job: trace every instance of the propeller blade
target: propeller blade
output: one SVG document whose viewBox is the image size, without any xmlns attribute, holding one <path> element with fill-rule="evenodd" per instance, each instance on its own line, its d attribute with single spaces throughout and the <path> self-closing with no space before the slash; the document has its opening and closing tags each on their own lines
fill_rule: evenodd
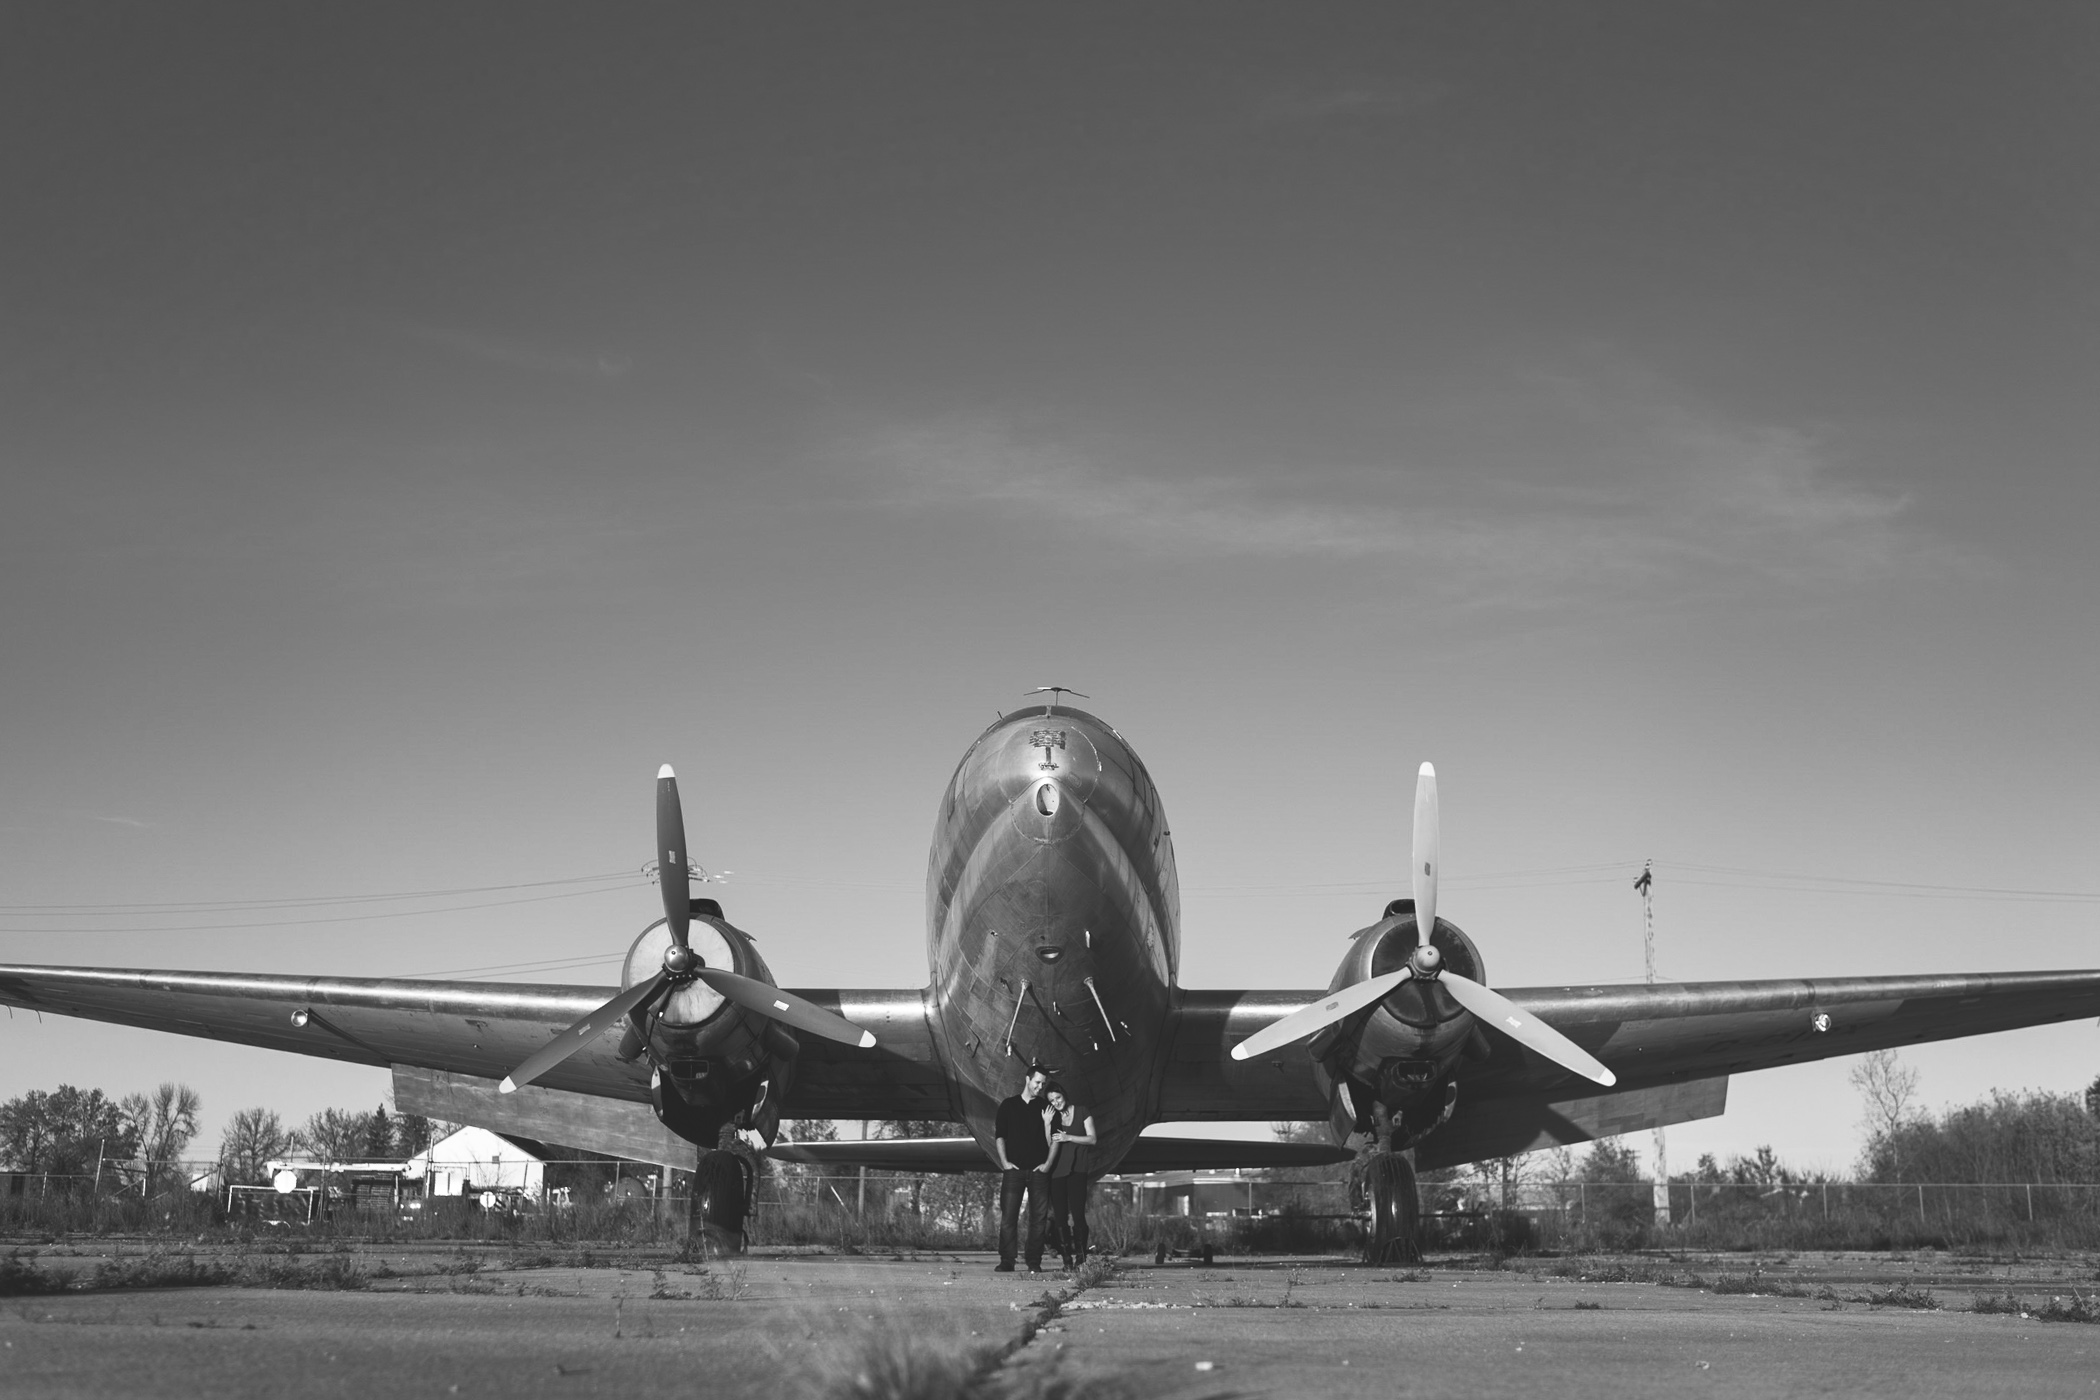
<svg viewBox="0 0 2100 1400">
<path fill-rule="evenodd" d="M 1471 979 L 1446 971 L 1439 979 L 1455 1000 L 1484 1023 L 1490 1024 L 1534 1052 L 1602 1085 L 1611 1086 L 1617 1081 L 1614 1073 L 1552 1027 L 1524 1012 L 1506 998 Z"/>
<path fill-rule="evenodd" d="M 1436 920 L 1438 879 L 1440 865 L 1440 825 L 1438 797 L 1434 765 L 1425 761 L 1420 767 L 1415 798 L 1412 846 L 1412 884 L 1418 933 L 1418 946 L 1429 947 Z"/>
<path fill-rule="evenodd" d="M 1299 1040 L 1380 1000 L 1413 974 L 1410 968 L 1403 967 L 1397 971 L 1352 984 L 1265 1027 L 1233 1047 L 1230 1057 L 1242 1061 Z"/>
<path fill-rule="evenodd" d="M 606 1029 L 658 994 L 666 982 L 666 974 L 660 973 L 620 993 L 561 1033 L 515 1069 L 499 1084 L 500 1092 L 508 1094 L 533 1081 L 587 1045 Z"/>
<path fill-rule="evenodd" d="M 682 813 L 675 775 L 671 766 L 666 763 L 658 772 L 656 796 L 656 827 L 659 858 L 659 881 L 667 923 L 674 942 L 681 948 L 688 946 L 690 899 L 688 857 Z"/>
<path fill-rule="evenodd" d="M 702 967 L 693 975 L 726 998 L 747 1009 L 795 1028 L 828 1039 L 861 1048 L 871 1048 L 877 1043 L 873 1035 L 843 1018 L 800 997 L 769 984 L 720 969 Z"/>
</svg>

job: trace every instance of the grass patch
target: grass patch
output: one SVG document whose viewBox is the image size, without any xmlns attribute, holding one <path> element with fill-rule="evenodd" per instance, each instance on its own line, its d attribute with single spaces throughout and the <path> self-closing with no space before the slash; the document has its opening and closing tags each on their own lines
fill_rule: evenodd
<svg viewBox="0 0 2100 1400">
<path fill-rule="evenodd" d="M 1907 1283 L 1899 1283 L 1891 1288 L 1869 1292 L 1857 1300 L 1879 1307 L 1897 1307 L 1918 1310 L 1939 1310 L 1943 1304 L 1928 1290 L 1918 1289 Z"/>
<path fill-rule="evenodd" d="M 92 1271 L 68 1278 L 43 1270 L 15 1255 L 0 1262 L 0 1295 L 15 1295 L 199 1287 L 234 1287 L 331 1291 L 361 1290 L 369 1287 L 370 1275 L 355 1258 L 341 1253 L 303 1259 L 285 1255 L 234 1255 L 222 1257 L 156 1251 L 101 1260 Z"/>
<path fill-rule="evenodd" d="M 2068 1295 L 2053 1295 L 2043 1304 L 2035 1305 L 2025 1302 L 2008 1290 L 2004 1295 L 1981 1295 L 1972 1300 L 1970 1311 L 1985 1314 L 1999 1314 L 2055 1322 L 2100 1323 L 2100 1299 L 2074 1291 Z"/>
<path fill-rule="evenodd" d="M 1544 1271 L 1552 1276 L 1583 1282 L 1614 1283 L 1672 1283 L 1683 1277 L 1671 1271 L 1659 1270 L 1644 1263 L 1615 1260 L 1603 1261 L 1575 1259 L 1562 1261 Z M 1421 1276 L 1409 1276 L 1405 1281 L 1414 1281 Z"/>
<path fill-rule="evenodd" d="M 1718 1295 L 1745 1295 L 1807 1298 L 1815 1296 L 1811 1290 L 1793 1281 L 1767 1275 L 1759 1268 L 1745 1274 L 1722 1274 L 1707 1284 L 1708 1291 Z"/>
<path fill-rule="evenodd" d="M 2100 1307 L 2096 1307 L 2095 1298 L 2075 1293 L 2068 1296 L 2058 1295 L 2052 1296 L 2044 1307 L 2033 1315 L 2045 1321 L 2060 1322 L 2100 1323 Z"/>
<path fill-rule="evenodd" d="M 685 1271 L 696 1280 L 691 1288 L 673 1287 L 664 1268 L 652 1269 L 653 1287 L 648 1296 L 653 1300 L 686 1300 L 735 1301 L 741 1299 L 748 1290 L 745 1265 L 735 1263 L 724 1266 L 699 1266 Z"/>
<path fill-rule="evenodd" d="M 38 1268 L 33 1259 L 26 1259 L 17 1254 L 0 1257 L 0 1296 L 23 1296 L 63 1292 L 63 1280 Z"/>
</svg>

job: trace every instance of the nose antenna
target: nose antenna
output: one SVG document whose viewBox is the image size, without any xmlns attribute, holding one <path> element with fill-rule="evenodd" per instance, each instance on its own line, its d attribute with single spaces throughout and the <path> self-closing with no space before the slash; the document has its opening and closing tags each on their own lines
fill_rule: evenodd
<svg viewBox="0 0 2100 1400">
<path fill-rule="evenodd" d="M 1036 688 L 1023 692 L 1024 697 L 1048 693 L 1052 695 L 1051 705 L 1059 704 L 1061 695 L 1069 694 L 1082 699 L 1090 699 L 1090 695 L 1059 685 L 1050 685 Z"/>
</svg>

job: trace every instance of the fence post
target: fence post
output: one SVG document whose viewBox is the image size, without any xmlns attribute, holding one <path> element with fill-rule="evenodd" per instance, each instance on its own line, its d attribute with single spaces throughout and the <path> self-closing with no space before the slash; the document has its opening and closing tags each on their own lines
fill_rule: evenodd
<svg viewBox="0 0 2100 1400">
<path fill-rule="evenodd" d="M 1917 1184 L 1917 1192 L 1920 1214 L 1921 1223 L 1926 1221 L 1926 1216 L 1923 1192 L 1923 1182 Z"/>
<path fill-rule="evenodd" d="M 2030 1224 L 2035 1220 L 2032 1192 L 2032 1183 L 2025 1183 L 2025 1188 L 2027 1203 L 2027 1211 Z"/>
<path fill-rule="evenodd" d="M 1821 1189 L 1823 1210 L 1823 1214 L 1826 1221 L 1829 1219 L 1829 1210 L 1828 1189 L 1829 1183 L 1826 1181 L 1821 1184 Z"/>
</svg>

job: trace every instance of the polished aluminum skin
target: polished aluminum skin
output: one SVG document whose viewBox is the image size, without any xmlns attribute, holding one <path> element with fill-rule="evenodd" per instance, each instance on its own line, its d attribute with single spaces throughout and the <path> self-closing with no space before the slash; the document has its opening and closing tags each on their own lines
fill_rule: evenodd
<svg viewBox="0 0 2100 1400">
<path fill-rule="evenodd" d="M 1178 885 L 1170 833 L 1158 792 L 1140 759 L 1112 727 L 1084 711 L 1052 704 L 1005 717 L 982 733 L 963 758 L 942 797 L 927 875 L 928 946 L 936 1046 L 959 1080 L 961 1117 L 989 1152 L 997 1101 L 1014 1091 L 1029 1065 L 1042 1065 L 1094 1114 L 1100 1136 L 1096 1161 L 1115 1162 L 1152 1116 L 1179 955 Z"/>
</svg>

